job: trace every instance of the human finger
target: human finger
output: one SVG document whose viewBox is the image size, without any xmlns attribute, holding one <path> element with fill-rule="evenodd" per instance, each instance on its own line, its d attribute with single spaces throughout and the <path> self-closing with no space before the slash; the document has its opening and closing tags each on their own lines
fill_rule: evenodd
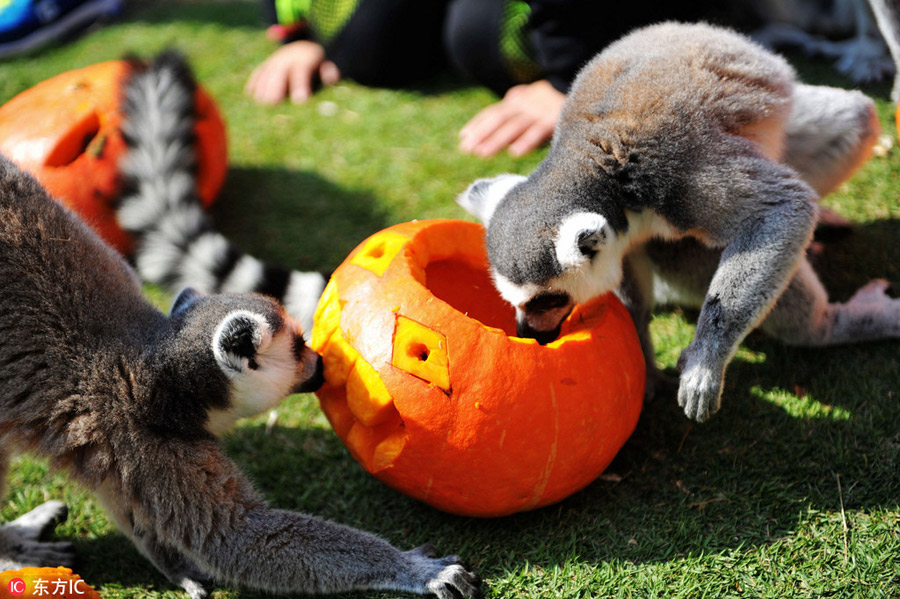
<svg viewBox="0 0 900 599">
<path fill-rule="evenodd" d="M 316 67 L 307 63 L 291 64 L 287 74 L 287 82 L 288 92 L 291 102 L 296 104 L 305 102 L 312 96 L 313 90 L 313 77 Z"/>
<path fill-rule="evenodd" d="M 509 153 L 513 156 L 521 156 L 529 153 L 535 150 L 551 138 L 554 130 L 554 125 L 541 121 L 536 121 L 531 124 L 518 138 L 509 145 Z"/>
<path fill-rule="evenodd" d="M 512 142 L 520 137 L 530 126 L 532 121 L 524 115 L 516 114 L 504 121 L 500 126 L 495 129 L 473 148 L 472 153 L 480 157 L 485 158 L 493 156 L 509 146 Z"/>
<path fill-rule="evenodd" d="M 254 98 L 259 102 L 264 104 L 273 105 L 278 103 L 286 97 L 288 90 L 288 75 L 287 70 L 278 62 L 266 65 L 259 78 Z"/>
<path fill-rule="evenodd" d="M 319 76 L 321 81 L 324 86 L 331 86 L 337 84 L 341 79 L 340 70 L 334 62 L 327 60 L 319 66 Z"/>
<path fill-rule="evenodd" d="M 487 107 L 481 111 L 460 131 L 460 139 L 459 150 L 468 153 L 474 153 L 476 148 L 500 129 L 515 114 L 500 102 Z"/>
</svg>

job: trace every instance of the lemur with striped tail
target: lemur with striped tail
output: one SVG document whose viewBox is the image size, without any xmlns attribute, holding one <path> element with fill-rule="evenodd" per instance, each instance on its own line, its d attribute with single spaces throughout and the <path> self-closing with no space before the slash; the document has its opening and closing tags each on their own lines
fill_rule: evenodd
<svg viewBox="0 0 900 599">
<path fill-rule="evenodd" d="M 125 187 L 117 212 L 120 225 L 136 239 L 134 265 L 142 280 L 156 284 L 173 293 L 188 285 L 205 292 L 260 292 L 279 300 L 307 331 L 311 331 L 313 314 L 328 277 L 320 272 L 301 272 L 265 263 L 243 252 L 217 230 L 209 215 L 203 209 L 196 189 L 195 113 L 192 99 L 196 84 L 186 61 L 171 54 L 164 66 L 147 74 L 143 83 L 134 83 L 125 89 L 122 132 L 129 149 L 121 165 Z"/>
<path fill-rule="evenodd" d="M 258 294 L 203 295 L 190 289 L 178 295 L 167 317 L 144 298 L 138 277 L 125 261 L 78 218 L 49 197 L 36 181 L 0 155 L 0 488 L 14 453 L 33 452 L 95 493 L 119 528 L 156 567 L 195 599 L 208 597 L 207 583 L 215 581 L 280 593 L 321 593 L 371 589 L 407 591 L 447 598 L 477 594 L 477 579 L 452 557 L 436 558 L 428 547 L 404 552 L 371 534 L 306 515 L 270 507 L 223 450 L 218 438 L 237 419 L 270 409 L 289 393 L 315 390 L 322 381 L 322 360 L 305 345 L 301 327 L 274 299 Z M 185 148 L 177 144 L 149 147 L 143 139 L 182 140 L 173 132 L 186 123 L 168 109 L 192 103 L 190 88 L 175 83 L 184 71 L 183 63 L 169 54 L 131 76 L 127 90 L 132 109 L 157 107 L 159 112 L 133 113 L 128 132 L 138 153 L 128 159 L 136 190 L 157 185 L 176 189 L 192 184 L 186 172 L 165 181 L 153 178 Z M 41 541 L 41 534 L 67 516 L 65 504 L 50 501 L 0 528 L 0 571 L 71 563 L 71 544 Z"/>
</svg>

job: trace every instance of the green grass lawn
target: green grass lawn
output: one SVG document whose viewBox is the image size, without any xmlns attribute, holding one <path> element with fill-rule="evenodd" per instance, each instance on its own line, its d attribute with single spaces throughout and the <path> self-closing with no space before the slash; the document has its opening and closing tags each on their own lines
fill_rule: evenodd
<svg viewBox="0 0 900 599">
<path fill-rule="evenodd" d="M 293 396 L 282 407 L 276 427 L 267 435 L 264 418 L 245 422 L 225 441 L 230 455 L 241 464 L 275 506 L 309 512 L 375 532 L 406 549 L 430 541 L 445 553 L 459 553 L 484 577 L 489 597 L 900 597 L 900 342 L 821 350 L 788 348 L 755 332 L 748 338 L 728 371 L 722 411 L 706 425 L 687 422 L 672 397 L 660 397 L 646 406 L 634 434 L 601 480 L 556 506 L 503 519 L 481 520 L 443 514 L 383 486 L 355 464 L 329 427 L 313 396 Z M 466 217 L 452 199 L 474 178 L 505 172 L 529 173 L 542 157 L 479 159 L 456 152 L 456 132 L 472 114 L 495 99 L 489 93 L 448 76 L 411 90 L 367 89 L 348 83 L 323 91 L 306 105 L 263 108 L 246 99 L 241 90 L 251 69 L 274 48 L 264 37 L 255 0 L 142 3 L 118 22 L 64 46 L 0 64 L 0 101 L 64 70 L 118 57 L 130 50 L 146 56 L 173 45 L 188 55 L 201 81 L 217 99 L 228 122 L 231 169 L 214 214 L 222 229 L 249 252 L 299 268 L 332 269 L 365 237 L 386 225 L 417 218 Z M 50 498 L 65 500 L 73 510 L 56 536 L 75 540 L 80 559 L 76 570 L 106 597 L 185 597 L 153 569 L 114 528 L 93 498 L 39 461 L 25 456 L 14 462 L 7 496 L 0 501 L 0 521 L 6 521 Z M 844 299 L 872 277 L 884 277 L 900 288 L 900 150 L 873 160 L 825 203 L 858 223 L 851 236 L 829 243 L 818 267 L 834 298 Z M 675 310 L 658 311 L 652 325 L 660 362 L 671 368 L 693 333 L 693 314 Z M 828 65 L 795 59 L 798 69 L 808 81 L 848 86 Z M 885 85 L 865 90 L 876 98 L 886 133 L 897 142 L 892 108 Z M 219 588 L 217 598 L 254 596 L 242 590 Z"/>
</svg>

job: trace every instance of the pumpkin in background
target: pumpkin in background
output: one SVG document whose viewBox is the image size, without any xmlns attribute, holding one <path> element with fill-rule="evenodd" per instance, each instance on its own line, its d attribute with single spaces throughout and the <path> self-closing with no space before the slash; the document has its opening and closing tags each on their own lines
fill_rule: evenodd
<svg viewBox="0 0 900 599">
<path fill-rule="evenodd" d="M 399 224 L 376 234 L 359 245 L 333 274 L 317 307 L 311 346 L 323 355 L 326 383 L 317 394 L 324 413 L 355 459 L 369 472 L 392 487 L 443 510 L 469 516 L 499 516 L 552 504 L 590 484 L 607 466 L 635 428 L 643 401 L 644 363 L 634 326 L 624 306 L 611 294 L 576 308 L 563 325 L 560 338 L 544 347 L 533 340 L 516 338 L 514 310 L 495 291 L 488 270 L 483 227 L 472 222 L 436 220 Z"/>
<path fill-rule="evenodd" d="M 71 569 L 62 567 L 55 568 L 47 567 L 30 567 L 15 571 L 0 572 L 0 599 L 32 599 L 38 597 L 57 599 L 101 599 L 100 595 L 83 581 L 79 575 L 73 573 Z M 24 582 L 23 592 L 10 586 L 11 581 L 18 579 Z M 40 580 L 42 587 L 37 588 Z"/>
<path fill-rule="evenodd" d="M 120 251 L 128 253 L 132 247 L 129 237 L 118 225 L 114 209 L 119 192 L 118 163 L 126 148 L 119 128 L 121 120 L 120 107 L 122 85 L 131 68 L 127 61 L 110 61 L 66 72 L 44 81 L 14 97 L 0 108 L 0 151 L 37 178 L 50 193 L 84 218 L 107 242 Z M 195 99 L 197 115 L 196 133 L 198 150 L 198 191 L 205 206 L 210 205 L 223 184 L 227 168 L 226 136 L 224 122 L 212 98 L 198 86 Z"/>
</svg>

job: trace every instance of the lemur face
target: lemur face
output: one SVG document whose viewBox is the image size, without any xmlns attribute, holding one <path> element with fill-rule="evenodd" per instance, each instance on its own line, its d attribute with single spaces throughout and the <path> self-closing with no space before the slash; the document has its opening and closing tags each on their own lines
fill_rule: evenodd
<svg viewBox="0 0 900 599">
<path fill-rule="evenodd" d="M 279 314 L 281 322 L 273 324 L 270 316 L 250 309 L 239 309 L 230 312 L 221 320 L 214 333 L 212 343 L 213 353 L 220 368 L 231 382 L 234 403 L 249 412 L 256 414 L 271 408 L 284 397 L 293 393 L 315 391 L 322 384 L 322 371 L 321 358 L 305 344 L 300 326 L 285 313 Z"/>
<path fill-rule="evenodd" d="M 209 296 L 205 304 L 195 309 L 204 313 L 196 321 L 213 328 L 210 347 L 216 366 L 227 378 L 229 390 L 229 409 L 210 414 L 208 428 L 217 435 L 227 431 L 237 419 L 256 415 L 273 408 L 288 395 L 316 391 L 324 381 L 321 357 L 305 344 L 301 328 L 274 299 L 249 294 L 241 296 Z M 202 295 L 190 289 L 182 292 L 175 301 L 171 310 L 173 317 L 181 311 L 194 310 L 194 305 L 203 299 Z"/>
<path fill-rule="evenodd" d="M 528 179 L 517 175 L 501 175 L 495 178 L 476 181 L 457 199 L 460 204 L 487 226 L 486 239 L 494 283 L 502 297 L 516 308 L 517 335 L 537 339 L 542 345 L 557 338 L 562 323 L 574 306 L 616 288 L 622 279 L 621 255 L 618 235 L 602 215 L 578 210 L 575 206 L 561 205 L 551 199 L 534 196 L 524 184 Z"/>
</svg>

